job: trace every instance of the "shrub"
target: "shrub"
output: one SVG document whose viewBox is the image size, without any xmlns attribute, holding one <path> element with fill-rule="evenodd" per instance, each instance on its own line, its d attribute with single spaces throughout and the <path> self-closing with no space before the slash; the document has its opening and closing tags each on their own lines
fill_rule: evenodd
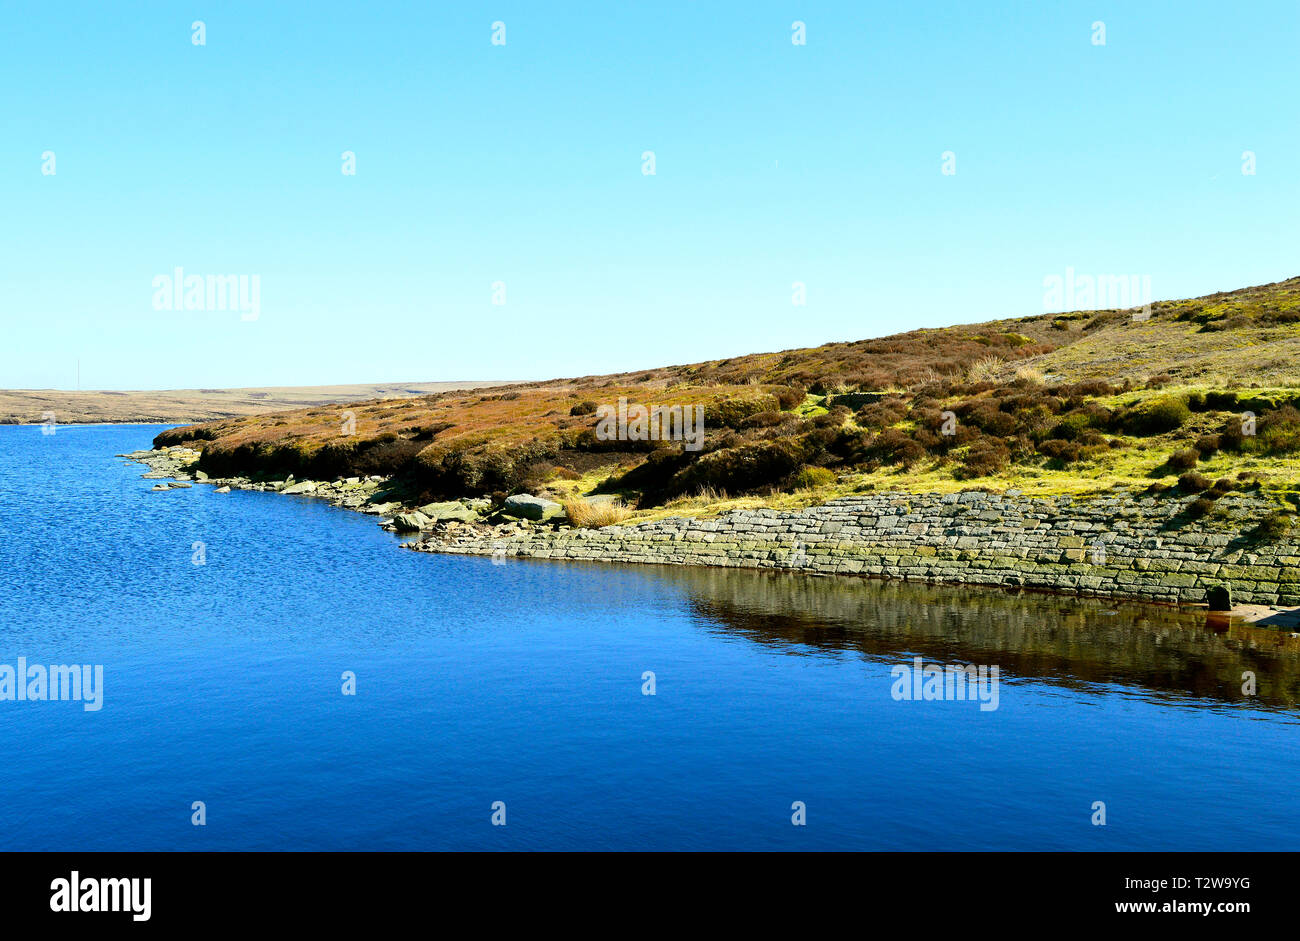
<svg viewBox="0 0 1300 941">
<path fill-rule="evenodd" d="M 880 429 L 890 427 L 903 419 L 907 413 L 907 406 L 898 398 L 887 398 L 875 403 L 868 404 L 860 408 L 856 414 L 856 420 L 858 424 L 864 427 Z"/>
<path fill-rule="evenodd" d="M 1259 431 L 1260 447 L 1266 452 L 1272 454 L 1287 454 L 1300 450 L 1300 411 L 1288 404 L 1279 409 L 1268 412 L 1261 419 Z"/>
<path fill-rule="evenodd" d="M 774 427 L 789 417 L 777 411 L 763 411 L 747 417 L 740 422 L 740 428 L 746 428 Z"/>
<path fill-rule="evenodd" d="M 995 474 L 1007 466 L 1010 460 L 1010 452 L 1002 442 L 987 438 L 983 438 L 972 444 L 961 465 L 953 474 L 959 479 L 967 479 Z"/>
<path fill-rule="evenodd" d="M 1239 453 L 1245 450 L 1246 437 L 1238 420 L 1233 419 L 1226 424 L 1219 434 L 1220 447 L 1224 452 Z"/>
<path fill-rule="evenodd" d="M 815 428 L 837 428 L 843 425 L 852 413 L 845 405 L 835 405 L 825 414 L 817 416 L 811 420 Z"/>
<path fill-rule="evenodd" d="M 431 444 L 420 451 L 412 466 L 422 487 L 432 493 L 458 495 L 499 491 L 510 493 L 526 479 L 535 480 L 547 462 L 556 456 L 557 442 L 539 439 L 508 446 L 494 442 L 481 450 L 471 451 L 468 446 L 448 447 Z"/>
<path fill-rule="evenodd" d="M 651 452 L 646 461 L 603 483 L 599 489 L 604 491 L 628 489 L 644 491 L 645 495 L 641 505 L 654 505 L 654 501 L 667 491 L 674 476 L 691 464 L 692 455 L 684 451 L 661 450 Z"/>
<path fill-rule="evenodd" d="M 587 400 L 576 404 L 570 409 L 569 416 L 579 416 L 593 414 L 597 411 L 598 405 L 593 401 Z"/>
<path fill-rule="evenodd" d="M 554 478 L 556 467 L 548 461 L 539 461 L 529 463 L 518 468 L 511 479 L 512 489 L 518 492 L 532 493 L 541 488 L 547 483 Z"/>
<path fill-rule="evenodd" d="M 784 387 L 775 391 L 779 409 L 783 411 L 787 411 L 797 407 L 805 401 L 806 393 L 801 389 L 793 387 Z"/>
<path fill-rule="evenodd" d="M 1080 381 L 1062 389 L 1062 393 L 1074 397 L 1106 396 L 1114 394 L 1121 390 L 1105 380 L 1099 379 L 1090 379 Z"/>
<path fill-rule="evenodd" d="M 1290 514 L 1275 511 L 1262 518 L 1255 531 L 1255 535 L 1259 540 L 1267 542 L 1276 542 L 1286 537 L 1291 531 L 1293 524 L 1293 520 Z"/>
<path fill-rule="evenodd" d="M 713 403 L 705 408 L 705 423 L 707 427 L 714 428 L 723 427 L 738 428 L 745 419 L 762 412 L 776 410 L 777 401 L 775 396 L 765 394 L 751 397 L 734 397 Z"/>
<path fill-rule="evenodd" d="M 1050 431 L 1051 437 L 1066 440 L 1078 440 L 1090 429 L 1106 428 L 1110 424 L 1111 413 L 1103 407 L 1094 404 L 1080 407 L 1071 411 L 1062 417 L 1060 422 Z"/>
<path fill-rule="evenodd" d="M 417 455 L 425 445 L 421 442 L 400 438 L 394 434 L 383 434 L 374 439 L 360 442 L 357 451 L 349 469 L 353 474 L 362 475 L 378 474 L 386 476 L 401 472 L 409 468 Z"/>
<path fill-rule="evenodd" d="M 905 467 L 909 467 L 924 456 L 925 450 L 919 443 L 900 430 L 890 428 L 882 431 L 874 438 L 866 450 L 866 457 L 888 464 L 899 464 Z"/>
<path fill-rule="evenodd" d="M 777 440 L 760 442 L 722 449 L 706 454 L 675 475 L 668 484 L 664 496 L 671 497 L 709 487 L 731 493 L 743 493 L 778 484 L 785 480 L 807 461 L 807 442 L 801 439 L 782 438 Z"/>
<path fill-rule="evenodd" d="M 1222 445 L 1221 436 L 1212 434 L 1200 436 L 1195 442 L 1194 447 L 1202 458 L 1207 458 L 1213 455 L 1219 451 Z"/>
<path fill-rule="evenodd" d="M 792 480 L 792 484 L 795 489 L 811 489 L 832 484 L 837 480 L 835 474 L 826 468 L 813 466 L 805 466 L 796 473 Z"/>
<path fill-rule="evenodd" d="M 1124 415 L 1122 421 L 1125 428 L 1134 434 L 1145 435 L 1159 434 L 1179 429 L 1190 417 L 1190 411 L 1185 401 L 1180 397 L 1169 395 L 1163 395 L 1132 407 Z"/>
<path fill-rule="evenodd" d="M 1082 448 L 1077 442 L 1054 438 L 1042 441 L 1037 446 L 1037 451 L 1050 459 L 1057 460 L 1067 464 L 1072 463 L 1080 459 Z"/>
<path fill-rule="evenodd" d="M 616 524 L 626 519 L 632 512 L 619 500 L 605 500 L 593 502 L 582 498 L 575 498 L 564 502 L 563 507 L 571 525 L 581 528 L 598 528 Z"/>
<path fill-rule="evenodd" d="M 1041 435 L 1056 424 L 1057 411 L 1052 407 L 1060 403 L 1054 399 L 1047 399 L 1022 408 L 1016 408 L 1014 412 L 1021 427 L 1028 433 L 1035 436 Z"/>
<path fill-rule="evenodd" d="M 1238 402 L 1237 393 L 1232 391 L 1206 391 L 1204 399 L 1207 410 L 1224 411 L 1236 409 Z"/>
<path fill-rule="evenodd" d="M 835 430 L 831 440 L 826 443 L 825 448 L 828 452 L 846 463 L 851 465 L 860 464 L 868 460 L 870 456 L 868 452 L 871 440 L 871 434 L 863 429 L 846 427 Z"/>
<path fill-rule="evenodd" d="M 1187 515 L 1193 518 L 1199 519 L 1209 514 L 1215 508 L 1215 504 L 1213 500 L 1206 497 L 1201 497 L 1189 504 L 1186 510 Z"/>
<path fill-rule="evenodd" d="M 965 403 L 957 408 L 956 414 L 985 433 L 998 437 L 1004 437 L 1014 434 L 1018 429 L 1018 422 L 1013 416 L 995 406 L 991 401 L 981 401 L 974 403 Z"/>
<path fill-rule="evenodd" d="M 1184 449 L 1176 452 L 1169 457 L 1167 463 L 1172 469 L 1179 470 L 1189 470 L 1195 467 L 1201 455 L 1197 449 Z"/>
<path fill-rule="evenodd" d="M 1200 493 L 1210 489 L 1212 485 L 1212 481 L 1207 476 L 1194 471 L 1180 475 L 1178 479 L 1178 484 L 1181 490 L 1188 493 Z"/>
<path fill-rule="evenodd" d="M 312 461 L 312 475 L 324 479 L 332 479 L 352 475 L 358 443 L 355 438 L 348 437 L 325 443 L 316 453 Z"/>
</svg>

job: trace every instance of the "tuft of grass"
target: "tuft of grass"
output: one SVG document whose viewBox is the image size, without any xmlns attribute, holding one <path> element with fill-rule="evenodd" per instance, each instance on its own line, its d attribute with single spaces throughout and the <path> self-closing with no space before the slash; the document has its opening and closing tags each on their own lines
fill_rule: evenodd
<svg viewBox="0 0 1300 941">
<path fill-rule="evenodd" d="M 1032 365 L 1022 365 L 1015 370 L 1015 379 L 1022 383 L 1030 385 L 1042 385 L 1044 381 L 1044 374 L 1042 370 Z"/>
<path fill-rule="evenodd" d="M 581 498 L 574 498 L 564 501 L 563 506 L 570 523 L 578 528 L 598 528 L 616 524 L 625 520 L 631 515 L 631 510 L 618 500 L 599 501 L 594 502 Z"/>
<path fill-rule="evenodd" d="M 997 356 L 988 356 L 977 360 L 970 365 L 967 371 L 967 381 L 973 383 L 996 381 L 1005 366 L 1004 360 Z"/>
</svg>

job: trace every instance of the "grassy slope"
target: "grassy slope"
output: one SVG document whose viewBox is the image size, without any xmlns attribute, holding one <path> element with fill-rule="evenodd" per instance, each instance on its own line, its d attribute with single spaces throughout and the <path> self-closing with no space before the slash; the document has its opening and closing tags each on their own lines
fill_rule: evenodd
<svg viewBox="0 0 1300 941">
<path fill-rule="evenodd" d="M 1072 340 L 1064 347 L 1033 361 L 1043 371 L 1072 379 L 1142 379 L 1163 373 L 1182 384 L 1210 385 L 1222 388 L 1295 385 L 1300 379 L 1300 278 L 1284 282 L 1196 299 L 1156 303 L 1150 321 L 1136 321 L 1123 312 L 1109 312 L 1065 321 Z M 1084 329 L 1097 322 L 1102 328 Z"/>
<path fill-rule="evenodd" d="M 546 489 L 556 496 L 590 492 L 600 485 L 646 504 L 640 515 L 716 510 L 735 505 L 799 506 L 860 489 L 954 490 L 974 486 L 1042 493 L 1172 484 L 1181 470 L 1166 465 L 1167 456 L 1236 421 L 1247 403 L 1262 413 L 1300 395 L 1300 369 L 1293 366 L 1300 343 L 1300 279 L 1197 299 L 1157 303 L 1145 322 L 1122 310 L 1036 316 L 629 373 L 524 384 L 473 393 L 457 392 L 231 419 L 162 434 L 159 444 L 197 442 L 209 472 L 329 477 L 349 473 L 402 473 L 422 496 Z M 570 414 L 581 403 L 613 404 L 620 396 L 645 404 L 703 404 L 710 427 L 703 454 L 646 466 L 648 446 L 595 442 L 592 414 Z M 1300 484 L 1300 462 L 1291 450 L 1258 448 L 1253 438 L 1239 453 L 1205 454 L 1196 469 L 1211 478 L 1254 474 L 1284 496 Z M 1196 410 L 1175 430 L 1136 432 L 1128 423 L 1148 402 L 1205 390 L 1236 390 L 1246 404 Z M 1060 434 L 1057 421 L 1083 406 L 1106 416 L 1084 434 L 1082 454 L 1054 460 L 1037 449 Z M 833 408 L 837 393 L 892 390 L 897 411 Z M 1018 398 L 1052 405 L 1045 417 L 1024 405 L 1010 410 L 996 433 L 972 425 Z M 819 464 L 834 473 L 835 481 L 804 490 L 795 486 L 793 470 Z M 944 439 L 929 433 L 943 408 L 962 414 L 960 436 Z M 885 451 L 891 435 L 917 439 L 922 454 L 902 459 Z M 1124 382 L 1111 388 L 1068 387 L 1088 378 Z M 342 435 L 346 411 L 355 419 L 355 434 Z"/>
</svg>

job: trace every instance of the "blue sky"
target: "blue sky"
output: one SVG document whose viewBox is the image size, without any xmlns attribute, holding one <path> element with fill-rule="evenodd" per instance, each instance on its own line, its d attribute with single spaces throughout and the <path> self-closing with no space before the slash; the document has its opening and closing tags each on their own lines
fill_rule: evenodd
<svg viewBox="0 0 1300 941">
<path fill-rule="evenodd" d="M 0 19 L 0 296 L 5 342 L 0 348 L 0 387 L 74 387 L 79 359 L 82 387 L 122 389 L 569 376 L 678 363 L 1043 311 L 1045 277 L 1066 272 L 1149 276 L 1156 298 L 1201 294 L 1300 275 L 1297 207 L 1300 203 L 1300 3 L 1086 2 L 876 4 L 817 2 L 275 4 L 194 0 L 190 3 L 7 5 Z M 153 279 L 180 266 L 190 275 L 257 274 L 262 302 L 256 321 L 229 310 L 155 310 Z M 793 21 L 806 22 L 806 46 L 791 43 Z M 192 45 L 192 21 L 204 21 L 206 46 Z M 341 173 L 343 151 L 356 153 L 356 176 Z M 807 305 L 792 305 L 792 283 L 806 284 Z M 506 23 L 506 45 L 491 44 L 493 22 Z M 655 175 L 642 174 L 642 152 L 655 152 Z M 956 174 L 941 173 L 944 151 L 956 154 Z M 1105 46 L 1093 45 L 1093 22 L 1105 22 Z M 1241 173 L 1246 150 L 1256 153 L 1256 174 Z M 505 305 L 492 304 L 495 281 L 505 282 Z"/>
</svg>

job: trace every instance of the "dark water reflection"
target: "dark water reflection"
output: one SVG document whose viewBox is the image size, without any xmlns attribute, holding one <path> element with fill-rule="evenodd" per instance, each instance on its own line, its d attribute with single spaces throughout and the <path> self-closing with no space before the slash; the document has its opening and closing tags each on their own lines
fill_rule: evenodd
<svg viewBox="0 0 1300 941">
<path fill-rule="evenodd" d="M 897 663 L 917 654 L 929 661 L 998 664 L 1004 679 L 1031 678 L 1078 690 L 1096 684 L 1129 686 L 1159 698 L 1240 703 L 1294 709 L 1300 699 L 1300 634 L 1243 624 L 1212 625 L 1205 611 L 1037 593 L 958 588 L 838 577 L 822 578 L 785 573 L 656 567 L 655 575 L 688 592 L 691 607 L 712 630 L 719 625 L 760 645 L 788 648 L 794 654 L 811 650 L 853 651 L 873 660 Z M 1256 696 L 1243 695 L 1243 672 L 1256 674 Z"/>
</svg>

